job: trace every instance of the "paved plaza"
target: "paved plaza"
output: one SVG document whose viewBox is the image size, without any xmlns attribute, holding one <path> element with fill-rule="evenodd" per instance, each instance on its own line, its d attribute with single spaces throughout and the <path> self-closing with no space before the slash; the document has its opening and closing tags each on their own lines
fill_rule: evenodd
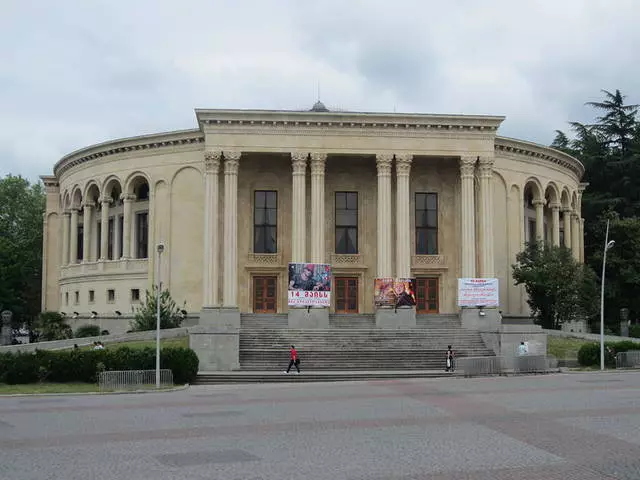
<svg viewBox="0 0 640 480">
<path fill-rule="evenodd" d="M 455 378 L 348 383 L 296 384 L 293 376 L 291 384 L 204 386 L 171 393 L 118 395 L 14 397 L 0 399 L 0 479 L 129 480 L 153 479 L 296 480 L 522 479 L 543 480 L 640 479 L 640 373 L 575 373 L 543 376 L 469 379 Z"/>
</svg>

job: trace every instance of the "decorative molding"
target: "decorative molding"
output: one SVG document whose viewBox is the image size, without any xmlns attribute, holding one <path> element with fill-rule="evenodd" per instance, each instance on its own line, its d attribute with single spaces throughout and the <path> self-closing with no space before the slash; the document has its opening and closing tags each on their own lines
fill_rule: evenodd
<svg viewBox="0 0 640 480">
<path fill-rule="evenodd" d="M 390 153 L 377 153 L 376 158 L 377 172 L 378 176 L 391 176 L 391 170 L 393 158 L 394 155 Z"/>
<path fill-rule="evenodd" d="M 223 151 L 224 163 L 224 171 L 225 175 L 237 175 L 239 168 L 239 163 L 241 152 L 237 151 Z"/>
<path fill-rule="evenodd" d="M 323 153 L 314 152 L 310 154 L 311 158 L 311 164 L 310 162 L 311 170 L 311 176 L 321 176 L 325 174 L 325 169 L 327 154 Z"/>
<path fill-rule="evenodd" d="M 465 155 L 460 157 L 460 168 L 461 178 L 474 178 L 475 167 L 477 160 L 477 155 L 469 156 L 470 155 Z"/>
<path fill-rule="evenodd" d="M 133 194 L 122 193 L 120 196 L 120 198 L 123 202 L 127 203 L 128 202 L 133 202 L 136 198 L 137 197 Z"/>
<path fill-rule="evenodd" d="M 478 173 L 479 178 L 491 179 L 492 178 L 494 162 L 494 158 L 485 156 L 479 156 L 478 163 Z"/>
<path fill-rule="evenodd" d="M 104 260 L 64 265 L 60 267 L 60 279 L 67 279 L 78 278 L 83 279 L 88 275 L 97 276 L 131 274 L 146 274 L 148 270 L 149 259 L 122 259 L 118 260 Z"/>
<path fill-rule="evenodd" d="M 113 202 L 113 199 L 110 197 L 103 197 L 98 201 L 102 204 L 103 208 L 105 205 L 108 206 Z"/>
<path fill-rule="evenodd" d="M 337 254 L 334 253 L 330 254 L 331 262 L 332 266 L 349 266 L 351 265 L 358 266 L 362 265 L 362 256 L 359 254 Z"/>
<path fill-rule="evenodd" d="M 89 210 L 90 210 L 95 207 L 95 203 L 94 202 L 89 200 L 90 201 L 84 201 L 82 204 L 82 208 Z"/>
<path fill-rule="evenodd" d="M 413 255 L 411 259 L 411 271 L 424 272 L 426 271 L 431 272 L 441 272 L 447 270 L 448 266 L 444 255 Z"/>
<path fill-rule="evenodd" d="M 251 265 L 258 265 L 274 267 L 282 267 L 282 255 L 279 253 L 270 254 L 262 253 L 248 253 L 248 263 Z"/>
<path fill-rule="evenodd" d="M 396 162 L 396 172 L 397 176 L 409 176 L 410 172 L 413 155 L 409 154 L 395 154 Z"/>
<path fill-rule="evenodd" d="M 291 152 L 291 156 L 293 172 L 293 175 L 306 175 L 307 160 L 310 155 L 306 152 L 295 151 L 297 152 Z"/>
<path fill-rule="evenodd" d="M 205 151 L 204 156 L 205 173 L 212 173 L 216 174 L 219 172 L 219 168 L 222 155 L 222 151 Z"/>
</svg>

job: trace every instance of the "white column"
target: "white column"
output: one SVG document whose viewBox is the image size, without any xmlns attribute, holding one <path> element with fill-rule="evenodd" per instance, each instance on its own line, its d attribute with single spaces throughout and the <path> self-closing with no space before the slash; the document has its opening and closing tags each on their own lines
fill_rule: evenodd
<svg viewBox="0 0 640 480">
<path fill-rule="evenodd" d="M 400 278 L 409 278 L 411 275 L 411 239 L 410 234 L 411 230 L 410 225 L 410 170 L 413 155 L 396 155 L 396 246 L 396 276 Z"/>
<path fill-rule="evenodd" d="M 377 154 L 376 157 L 378 186 L 377 197 L 377 278 L 392 277 L 392 268 L 391 245 L 392 238 L 391 215 L 391 170 L 393 154 Z"/>
<path fill-rule="evenodd" d="M 92 223 L 94 203 L 92 202 L 85 202 L 83 205 L 84 209 L 83 222 L 83 263 L 92 261 L 91 256 L 91 241 Z"/>
<path fill-rule="evenodd" d="M 561 204 L 555 203 L 551 205 L 552 217 L 552 246 L 560 246 L 560 212 Z"/>
<path fill-rule="evenodd" d="M 218 243 L 219 234 L 218 223 L 218 200 L 219 170 L 221 155 L 221 151 L 206 151 L 204 159 L 205 209 L 204 218 L 204 261 L 203 284 L 203 306 L 217 306 L 219 302 L 218 295 L 219 260 Z"/>
<path fill-rule="evenodd" d="M 100 246 L 101 244 L 100 253 L 100 260 L 104 261 L 104 260 L 108 259 L 108 238 L 109 210 L 111 202 L 111 198 L 106 197 L 101 200 L 101 231 Z"/>
<path fill-rule="evenodd" d="M 311 153 L 311 262 L 316 263 L 325 263 L 325 224 L 326 220 L 325 215 L 325 167 L 327 155 L 324 153 Z"/>
<path fill-rule="evenodd" d="M 292 262 L 305 262 L 306 260 L 306 211 L 305 205 L 306 195 L 305 189 L 306 183 L 306 170 L 308 153 L 304 152 L 292 152 L 291 156 L 292 160 L 292 240 Z"/>
<path fill-rule="evenodd" d="M 113 234 L 114 238 L 112 239 L 113 243 L 113 254 L 114 252 L 113 259 L 118 260 L 122 258 L 123 251 L 121 251 L 119 239 L 122 234 L 120 226 L 119 215 L 114 215 L 114 225 Z"/>
<path fill-rule="evenodd" d="M 581 218 L 580 221 L 580 259 L 579 257 L 580 262 L 584 263 L 584 218 Z"/>
<path fill-rule="evenodd" d="M 571 210 L 566 207 L 563 211 L 564 235 L 564 246 L 567 248 L 571 248 L 572 237 L 571 232 L 572 234 L 571 221 Z"/>
<path fill-rule="evenodd" d="M 135 199 L 135 195 L 126 194 L 122 194 L 121 198 L 123 199 L 124 206 L 123 210 L 124 214 L 123 229 L 123 247 L 122 258 L 132 258 L 131 248 L 132 228 L 133 221 L 132 216 L 132 203 Z"/>
<path fill-rule="evenodd" d="M 63 215 L 62 230 L 62 252 L 61 265 L 68 265 L 70 256 L 69 246 L 70 228 L 70 219 L 71 215 L 69 211 L 64 211 Z"/>
<path fill-rule="evenodd" d="M 475 277 L 476 265 L 475 231 L 475 205 L 474 178 L 475 164 L 477 160 L 477 156 L 462 156 L 460 160 L 461 188 L 461 224 L 462 228 L 461 255 L 461 276 L 464 278 L 471 278 Z"/>
<path fill-rule="evenodd" d="M 226 151 L 223 153 L 224 159 L 224 251 L 224 271 L 223 294 L 223 307 L 237 308 L 237 195 L 237 187 L 239 163 L 241 152 L 235 151 Z"/>
<path fill-rule="evenodd" d="M 573 213 L 571 216 L 572 224 L 571 229 L 571 233 L 572 243 L 571 247 L 574 259 L 579 260 L 580 256 L 580 226 L 579 217 L 577 213 Z"/>
<path fill-rule="evenodd" d="M 536 215 L 536 241 L 540 244 L 544 244 L 544 208 L 545 200 L 534 200 L 533 203 L 535 207 Z"/>
<path fill-rule="evenodd" d="M 69 260 L 69 264 L 74 264 L 78 262 L 78 209 L 72 207 L 70 217 L 70 237 Z"/>
<path fill-rule="evenodd" d="M 494 159 L 491 157 L 480 156 L 479 161 L 479 174 L 480 230 L 482 236 L 481 245 L 481 260 L 480 272 L 482 277 L 493 278 L 495 274 L 494 249 L 493 236 L 494 238 L 493 219 L 493 201 L 492 178 Z"/>
</svg>

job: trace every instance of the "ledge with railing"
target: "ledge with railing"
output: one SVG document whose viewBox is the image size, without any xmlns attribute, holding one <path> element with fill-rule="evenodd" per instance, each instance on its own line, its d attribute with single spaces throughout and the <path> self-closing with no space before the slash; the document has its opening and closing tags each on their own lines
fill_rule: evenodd
<svg viewBox="0 0 640 480">
<path fill-rule="evenodd" d="M 60 267 L 60 278 L 71 278 L 89 275 L 114 274 L 117 273 L 148 273 L 148 259 L 137 259 L 102 260 L 65 265 Z"/>
</svg>

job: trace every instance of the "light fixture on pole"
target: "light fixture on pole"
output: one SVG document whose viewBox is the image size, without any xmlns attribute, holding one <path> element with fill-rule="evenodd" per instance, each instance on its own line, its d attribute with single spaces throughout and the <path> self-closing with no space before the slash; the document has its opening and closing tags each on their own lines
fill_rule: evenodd
<svg viewBox="0 0 640 480">
<path fill-rule="evenodd" d="M 163 243 L 159 243 L 157 246 L 158 261 L 157 274 L 156 309 L 157 307 L 156 316 L 157 316 L 156 321 L 156 388 L 160 388 L 160 332 L 161 320 L 160 315 L 161 311 L 160 306 L 160 301 L 162 284 L 161 279 L 161 256 L 165 247 Z"/>
<path fill-rule="evenodd" d="M 613 247 L 616 241 L 612 240 L 610 242 L 608 238 L 609 230 L 609 220 L 607 220 L 603 257 L 601 281 L 600 322 L 600 366 L 603 371 L 605 367 L 605 357 L 604 334 L 604 296 L 605 274 L 606 260 L 607 250 Z"/>
</svg>

